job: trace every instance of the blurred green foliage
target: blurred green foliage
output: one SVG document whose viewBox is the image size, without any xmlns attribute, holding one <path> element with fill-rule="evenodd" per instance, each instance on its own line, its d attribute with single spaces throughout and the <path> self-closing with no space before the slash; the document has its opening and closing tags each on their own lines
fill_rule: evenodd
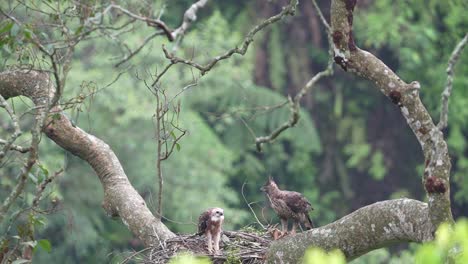
<svg viewBox="0 0 468 264">
<path fill-rule="evenodd" d="M 344 264 L 346 263 L 346 259 L 343 253 L 339 250 L 335 250 L 328 252 L 325 251 L 319 248 L 312 248 L 307 250 L 304 256 L 303 264 Z"/>
<path fill-rule="evenodd" d="M 465 218 L 458 220 L 455 225 L 444 224 L 439 227 L 436 233 L 436 237 L 434 241 L 421 244 L 413 244 L 410 250 L 401 251 L 398 255 L 391 256 L 387 250 L 383 249 L 379 249 L 371 252 L 351 262 L 351 263 L 370 264 L 383 263 L 400 264 L 404 263 L 427 264 L 433 264 L 454 263 L 459 264 L 468 263 L 468 220 Z M 305 252 L 303 264 L 312 263 L 335 263 L 337 264 L 346 263 L 345 255 L 339 250 L 335 250 L 327 252 L 319 248 L 310 248 Z"/>
<path fill-rule="evenodd" d="M 187 254 L 182 254 L 170 259 L 172 260 L 168 263 L 171 264 L 207 264 L 212 263 L 206 258 L 202 258 Z"/>
</svg>

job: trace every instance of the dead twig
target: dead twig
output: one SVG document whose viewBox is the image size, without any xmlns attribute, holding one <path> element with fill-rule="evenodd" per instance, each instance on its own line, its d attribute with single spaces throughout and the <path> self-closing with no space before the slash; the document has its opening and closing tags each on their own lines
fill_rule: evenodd
<svg viewBox="0 0 468 264">
<path fill-rule="evenodd" d="M 447 80 L 444 91 L 442 92 L 441 99 L 441 106 L 440 119 L 437 127 L 441 130 L 447 127 L 448 121 L 448 108 L 449 100 L 451 93 L 453 85 L 454 74 L 454 70 L 455 66 L 459 59 L 462 52 L 468 41 L 468 32 L 461 41 L 457 44 L 452 53 L 448 62 L 448 66 L 446 71 L 447 73 Z"/>
</svg>

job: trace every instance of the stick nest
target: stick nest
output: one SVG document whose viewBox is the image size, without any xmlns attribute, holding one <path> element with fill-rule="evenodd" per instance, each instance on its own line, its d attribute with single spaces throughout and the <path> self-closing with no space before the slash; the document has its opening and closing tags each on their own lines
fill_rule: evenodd
<svg viewBox="0 0 468 264">
<path fill-rule="evenodd" d="M 156 247 L 149 248 L 143 263 L 148 264 L 168 263 L 173 256 L 186 252 L 200 257 L 204 256 L 210 258 L 213 263 L 245 263 L 249 264 L 260 263 L 264 263 L 264 257 L 267 249 L 272 241 L 272 236 L 268 233 L 259 233 L 243 231 L 223 231 L 220 246 L 220 251 L 219 255 L 213 255 L 208 253 L 207 249 L 205 236 L 195 235 L 180 235 L 168 240 Z"/>
</svg>

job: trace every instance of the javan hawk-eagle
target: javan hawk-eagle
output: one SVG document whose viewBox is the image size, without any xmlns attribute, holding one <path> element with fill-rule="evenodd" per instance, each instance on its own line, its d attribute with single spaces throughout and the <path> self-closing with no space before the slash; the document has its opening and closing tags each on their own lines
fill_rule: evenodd
<svg viewBox="0 0 468 264">
<path fill-rule="evenodd" d="M 308 212 L 313 210 L 310 202 L 300 193 L 292 191 L 280 190 L 271 176 L 267 182 L 260 190 L 266 194 L 272 208 L 281 220 L 282 230 L 283 235 L 287 234 L 288 228 L 288 219 L 293 219 L 293 224 L 291 233 L 295 235 L 297 226 L 302 223 L 306 228 L 308 230 L 313 228 L 313 224 L 309 216 Z"/>
<path fill-rule="evenodd" d="M 198 229 L 198 235 L 205 234 L 207 241 L 207 247 L 209 253 L 219 254 L 219 245 L 222 229 L 222 224 L 224 220 L 224 212 L 222 208 L 210 208 L 205 211 L 201 214 L 199 218 Z M 213 245 L 214 247 L 214 253 L 213 250 Z"/>
</svg>

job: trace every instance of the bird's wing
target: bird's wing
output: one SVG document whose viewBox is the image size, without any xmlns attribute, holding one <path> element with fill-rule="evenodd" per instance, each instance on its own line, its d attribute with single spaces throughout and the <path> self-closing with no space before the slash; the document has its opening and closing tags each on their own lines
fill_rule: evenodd
<svg viewBox="0 0 468 264">
<path fill-rule="evenodd" d="M 200 215 L 198 225 L 198 234 L 204 234 L 208 226 L 208 221 L 210 218 L 210 210 L 207 210 Z"/>
<path fill-rule="evenodd" d="M 287 205 L 294 213 L 304 212 L 305 213 L 313 209 L 310 202 L 301 194 L 297 192 L 293 192 L 290 191 L 286 192 L 284 198 Z"/>
</svg>

